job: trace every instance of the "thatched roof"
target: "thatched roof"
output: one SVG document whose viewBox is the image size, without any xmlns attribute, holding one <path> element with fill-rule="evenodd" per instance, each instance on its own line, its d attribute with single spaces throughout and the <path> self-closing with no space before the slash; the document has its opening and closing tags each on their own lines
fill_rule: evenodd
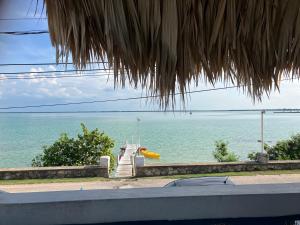
<svg viewBox="0 0 300 225">
<path fill-rule="evenodd" d="M 283 74 L 287 76 L 293 73 L 299 74 L 300 62 L 300 0 L 294 0 L 127 0 L 45 0 L 48 17 L 49 28 L 52 44 L 57 48 L 57 60 L 66 61 L 71 52 L 74 65 L 80 68 L 84 67 L 92 60 L 108 60 L 115 73 L 116 81 L 123 83 L 127 79 L 135 85 L 139 83 L 154 94 L 161 94 L 163 103 L 169 104 L 169 94 L 174 94 L 177 84 L 180 91 L 185 92 L 191 82 L 208 82 L 213 84 L 218 81 L 229 82 L 239 85 L 246 85 L 245 90 L 254 97 L 260 97 L 264 92 L 268 92 L 277 84 Z"/>
</svg>

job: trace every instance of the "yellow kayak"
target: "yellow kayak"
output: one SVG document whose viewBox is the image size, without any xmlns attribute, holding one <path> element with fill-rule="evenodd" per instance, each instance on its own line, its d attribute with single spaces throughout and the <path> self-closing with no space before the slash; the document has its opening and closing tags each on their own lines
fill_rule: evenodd
<svg viewBox="0 0 300 225">
<path fill-rule="evenodd" d="M 159 159 L 160 158 L 160 154 L 146 150 L 142 150 L 144 151 L 141 151 L 141 154 L 145 156 L 147 158 Z"/>
</svg>

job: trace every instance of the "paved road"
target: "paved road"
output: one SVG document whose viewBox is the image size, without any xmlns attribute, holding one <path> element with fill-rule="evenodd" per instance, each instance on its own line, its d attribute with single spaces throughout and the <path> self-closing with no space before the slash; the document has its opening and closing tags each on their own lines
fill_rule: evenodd
<svg viewBox="0 0 300 225">
<path fill-rule="evenodd" d="M 81 190 L 104 189 L 111 189 L 134 188 L 157 187 L 161 187 L 170 182 L 174 179 L 137 179 L 131 178 L 133 179 L 126 179 L 116 180 L 104 181 L 82 182 L 57 183 L 39 184 L 32 184 L 10 185 L 0 185 L 0 191 L 11 192 L 9 193 L 28 192 L 36 192 L 53 191 L 76 190 Z"/>
<path fill-rule="evenodd" d="M 5 185 L 0 185 L 0 192 L 3 191 L 12 193 L 25 192 L 36 192 L 53 191 L 76 190 L 106 189 L 136 188 L 157 187 L 161 187 L 170 182 L 174 180 L 172 179 L 148 178 L 137 179 L 131 178 L 133 179 L 126 179 L 105 181 L 83 182 L 57 183 L 43 184 L 39 184 Z M 267 175 L 245 176 L 237 176 L 231 177 L 232 181 L 237 185 L 252 184 L 257 184 L 280 183 L 300 183 L 300 174 L 285 174 L 281 175 Z"/>
<path fill-rule="evenodd" d="M 238 185 L 255 184 L 265 184 L 284 183 L 300 183 L 300 174 L 283 174 L 281 175 L 265 175 L 245 176 L 235 176 L 231 177 L 231 179 L 234 183 Z"/>
</svg>

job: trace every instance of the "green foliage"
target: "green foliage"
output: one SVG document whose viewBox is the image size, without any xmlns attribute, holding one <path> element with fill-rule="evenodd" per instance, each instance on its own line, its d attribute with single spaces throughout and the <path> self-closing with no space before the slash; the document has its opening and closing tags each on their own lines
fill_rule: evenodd
<svg viewBox="0 0 300 225">
<path fill-rule="evenodd" d="M 274 146 L 268 146 L 268 148 L 266 150 L 269 155 L 269 159 L 272 160 L 299 160 L 300 158 L 300 134 L 298 134 L 291 136 L 289 139 L 285 140 L 278 141 Z"/>
<path fill-rule="evenodd" d="M 71 166 L 90 165 L 94 165 L 99 164 L 99 160 L 101 156 L 110 156 L 110 165 L 112 170 L 114 168 L 115 160 L 114 156 L 112 153 L 112 149 L 114 146 L 114 141 L 109 137 L 102 132 L 97 129 L 90 131 L 86 128 L 84 124 L 81 124 L 83 134 L 78 134 L 76 138 L 69 138 L 66 133 L 61 134 L 60 138 L 51 145 L 43 147 L 43 153 L 35 157 L 32 161 L 32 166 Z"/>
<path fill-rule="evenodd" d="M 229 151 L 228 148 L 228 143 L 221 140 L 215 142 L 215 151 L 213 151 L 213 155 L 215 159 L 219 162 L 234 162 L 239 160 L 239 157 L 234 153 Z"/>
<path fill-rule="evenodd" d="M 258 152 L 251 152 L 248 154 L 248 158 L 251 160 L 256 161 L 257 160 L 257 156 Z"/>
<path fill-rule="evenodd" d="M 292 135 L 289 139 L 285 140 L 278 141 L 274 146 L 271 146 L 266 144 L 264 145 L 264 149 L 269 156 L 270 161 L 271 160 L 299 160 L 300 158 L 300 134 Z M 256 160 L 256 154 L 258 153 L 253 152 L 248 155 L 249 160 Z"/>
<path fill-rule="evenodd" d="M 258 153 L 260 152 L 253 152 L 255 151 L 251 152 L 248 154 L 248 158 L 251 160 L 256 161 L 258 157 Z M 270 148 L 270 146 L 268 144 L 264 143 L 264 149 L 266 152 L 267 154 Z"/>
</svg>

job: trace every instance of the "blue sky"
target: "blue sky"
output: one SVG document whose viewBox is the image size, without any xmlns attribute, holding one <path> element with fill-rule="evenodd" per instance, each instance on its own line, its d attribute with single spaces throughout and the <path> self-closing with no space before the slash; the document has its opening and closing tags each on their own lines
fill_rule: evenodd
<svg viewBox="0 0 300 225">
<path fill-rule="evenodd" d="M 115 89 L 112 77 L 108 79 L 105 77 L 89 78 L 83 77 L 81 78 L 18 80 L 4 80 L 0 81 L 0 107 L 30 105 L 46 104 L 70 102 L 132 97 L 140 96 L 146 94 L 140 89 L 135 89 L 128 85 L 123 89 L 119 87 Z M 298 81 L 291 82 L 287 81 L 281 83 L 281 91 L 272 92 L 269 98 L 265 95 L 261 103 L 254 103 L 250 97 L 237 89 L 233 89 L 193 94 L 190 95 L 186 104 L 186 109 L 235 109 L 268 108 L 300 108 L 300 93 L 299 89 L 300 85 Z M 0 35 L 0 63 L 30 63 L 55 62 L 55 50 L 52 46 L 48 34 L 43 34 L 39 35 L 14 36 L 10 35 Z M 142 110 L 149 109 L 156 110 L 160 108 L 156 101 L 147 103 L 142 100 L 131 100 L 133 101 L 91 104 L 48 108 L 30 109 L 26 111 L 46 111 L 99 110 Z M 11 18 L 30 17 L 34 16 L 35 6 L 36 1 L 26 0 L 4 0 L 1 5 L 0 18 Z M 0 21 L 0 31 L 6 31 L 41 30 L 47 30 L 47 20 L 22 20 L 20 21 Z M 7 72 L 61 70 L 65 67 L 47 66 L 16 66 L 14 67 L 0 67 L 0 73 L 0 77 L 5 77 L 2 73 Z M 201 84 L 197 87 L 192 86 L 190 90 L 198 90 L 210 88 L 213 86 Z M 41 16 L 41 5 L 38 6 L 38 16 Z M 217 87 L 222 87 L 224 84 L 216 84 Z M 177 104 L 178 109 L 181 104 Z M 33 73 L 28 76 L 34 76 Z"/>
</svg>

